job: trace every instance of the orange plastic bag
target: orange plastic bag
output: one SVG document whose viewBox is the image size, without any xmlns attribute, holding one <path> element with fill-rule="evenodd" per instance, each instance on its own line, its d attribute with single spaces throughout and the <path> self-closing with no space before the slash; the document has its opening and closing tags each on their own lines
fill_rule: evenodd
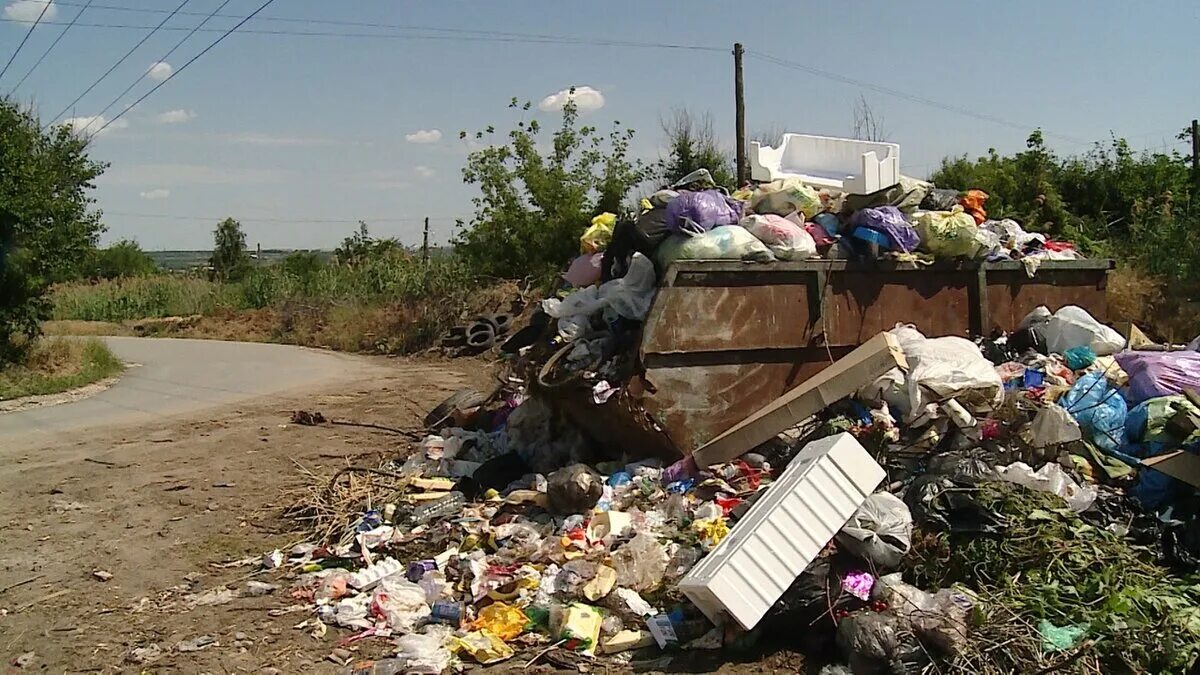
<svg viewBox="0 0 1200 675">
<path fill-rule="evenodd" d="M 987 214 L 984 208 L 984 203 L 989 199 L 989 195 L 984 191 L 976 189 L 970 189 L 965 195 L 960 198 L 959 203 L 963 207 L 964 211 L 971 215 L 975 221 L 976 225 L 980 225 L 987 220 Z"/>
</svg>

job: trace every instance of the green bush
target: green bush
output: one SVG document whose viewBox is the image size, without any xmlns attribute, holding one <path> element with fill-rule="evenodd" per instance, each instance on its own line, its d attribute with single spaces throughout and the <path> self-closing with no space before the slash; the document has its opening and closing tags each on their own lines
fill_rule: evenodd
<svg viewBox="0 0 1200 675">
<path fill-rule="evenodd" d="M 88 272 L 92 276 L 99 279 L 111 279 L 123 277 L 148 276 L 159 270 L 153 259 L 143 251 L 136 242 L 128 240 L 122 240 L 106 248 L 94 250 L 91 254 L 91 261 Z"/>
<path fill-rule="evenodd" d="M 991 149 L 986 156 L 971 161 L 965 157 L 946 158 L 930 179 L 940 187 L 961 189 L 978 188 L 990 193 L 986 208 L 992 218 L 1016 218 L 1027 230 L 1044 232 L 1074 241 L 1089 253 L 1117 258 L 1164 279 L 1181 291 L 1200 289 L 1200 208 L 1197 204 L 1187 158 L 1177 153 L 1134 153 L 1122 138 L 1098 144 L 1081 156 L 1060 158 L 1045 147 L 1040 131 L 1029 137 L 1026 151 L 1003 157 Z"/>
</svg>

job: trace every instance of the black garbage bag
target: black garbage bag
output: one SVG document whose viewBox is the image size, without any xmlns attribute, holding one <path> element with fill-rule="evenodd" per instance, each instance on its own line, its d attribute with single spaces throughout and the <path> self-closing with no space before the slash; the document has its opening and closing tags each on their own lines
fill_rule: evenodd
<svg viewBox="0 0 1200 675">
<path fill-rule="evenodd" d="M 994 535 L 1002 533 L 1006 526 L 1006 520 L 1002 515 L 980 504 L 977 498 L 979 487 L 978 480 L 964 476 L 951 477 L 946 475 L 926 474 L 915 479 L 906 492 L 905 501 L 909 507 L 915 524 L 921 527 L 950 532 L 956 534 L 977 534 Z"/>
<path fill-rule="evenodd" d="M 1036 327 L 1027 327 L 1018 330 L 1011 334 L 1008 339 L 1008 345 L 1011 351 L 1019 355 L 1024 354 L 1031 350 L 1044 355 L 1048 353 L 1045 340 L 1041 330 Z"/>
<path fill-rule="evenodd" d="M 530 473 L 531 469 L 525 461 L 515 452 L 510 452 L 490 459 L 482 463 L 471 476 L 462 478 L 456 485 L 455 489 L 463 493 L 468 500 L 475 500 L 489 489 L 501 490 L 513 482 Z"/>
<path fill-rule="evenodd" d="M 908 619 L 891 614 L 864 611 L 848 616 L 841 621 L 837 630 L 837 643 L 847 658 L 851 671 L 856 675 L 904 675 L 921 673 L 930 662 Z"/>
<path fill-rule="evenodd" d="M 990 462 L 979 455 L 983 453 L 974 452 L 947 452 L 935 456 L 928 461 L 927 468 L 927 473 L 934 474 L 971 481 L 985 480 L 996 477 L 991 466 L 997 462 Z"/>
<path fill-rule="evenodd" d="M 920 204 L 921 210 L 948 211 L 958 204 L 959 198 L 959 191 L 952 189 L 943 189 L 935 188 L 930 190 Z"/>
</svg>

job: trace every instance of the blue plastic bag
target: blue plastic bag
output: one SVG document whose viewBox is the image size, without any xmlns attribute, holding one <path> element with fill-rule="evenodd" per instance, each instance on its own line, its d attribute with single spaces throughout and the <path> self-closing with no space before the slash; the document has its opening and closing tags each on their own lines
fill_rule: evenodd
<svg viewBox="0 0 1200 675">
<path fill-rule="evenodd" d="M 1097 356 L 1090 346 L 1082 345 L 1066 350 L 1063 354 L 1065 364 L 1073 371 L 1081 370 L 1089 366 L 1096 360 Z"/>
<path fill-rule="evenodd" d="M 1109 385 L 1102 372 L 1095 372 L 1082 376 L 1059 402 L 1077 421 L 1083 431 L 1090 434 L 1095 445 L 1107 452 L 1115 452 L 1126 444 L 1125 424 L 1128 411 L 1127 404 L 1117 391 Z"/>
</svg>

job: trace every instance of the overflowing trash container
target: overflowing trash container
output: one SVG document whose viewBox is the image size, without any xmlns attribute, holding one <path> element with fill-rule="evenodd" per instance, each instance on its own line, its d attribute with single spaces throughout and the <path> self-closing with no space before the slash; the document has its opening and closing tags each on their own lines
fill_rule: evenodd
<svg viewBox="0 0 1200 675">
<path fill-rule="evenodd" d="M 726 195 L 701 171 L 646 199 L 638 215 L 598 219 L 581 237 L 581 257 L 567 268 L 562 291 L 542 301 L 499 348 L 503 383 L 492 392 L 461 392 L 440 406 L 423 442 L 380 467 L 351 467 L 329 484 L 319 505 L 298 510 L 321 536 L 284 557 L 321 623 L 395 642 L 394 657 L 351 667 L 358 672 L 442 672 L 458 661 L 491 665 L 515 658 L 571 669 L 644 666 L 692 650 L 768 650 L 781 632 L 827 673 L 1188 672 L 1200 653 L 1200 587 L 1193 576 L 1200 556 L 1200 395 L 1200 352 L 1139 340 L 1108 325 L 1104 297 L 1109 261 L 1084 259 L 1072 246 L 987 215 L 985 193 L 948 191 L 907 178 L 872 195 L 839 195 L 788 178 Z"/>
</svg>

